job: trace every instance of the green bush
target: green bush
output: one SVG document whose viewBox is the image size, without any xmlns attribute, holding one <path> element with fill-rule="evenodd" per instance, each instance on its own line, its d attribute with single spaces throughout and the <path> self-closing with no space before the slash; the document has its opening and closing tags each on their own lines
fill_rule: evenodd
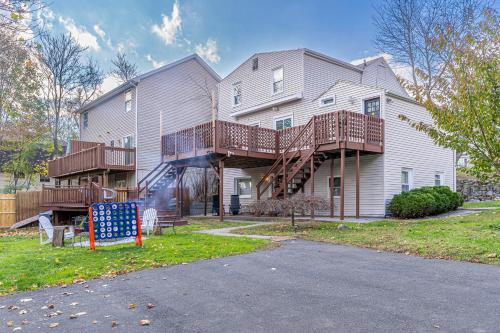
<svg viewBox="0 0 500 333">
<path fill-rule="evenodd" d="M 442 186 L 435 186 L 433 187 L 423 187 L 399 194 L 394 196 L 388 207 L 389 211 L 396 217 L 401 218 L 415 218 L 444 213 L 456 209 L 463 204 L 463 200 L 459 194 L 451 191 L 448 187 Z"/>
</svg>

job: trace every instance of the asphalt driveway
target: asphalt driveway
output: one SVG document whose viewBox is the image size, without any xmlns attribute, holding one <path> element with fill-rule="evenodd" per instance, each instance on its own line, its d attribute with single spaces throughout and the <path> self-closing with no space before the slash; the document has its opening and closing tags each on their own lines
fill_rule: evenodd
<svg viewBox="0 0 500 333">
<path fill-rule="evenodd" d="M 0 298 L 0 332 L 8 332 L 19 326 L 18 332 L 275 332 L 500 332 L 500 267 L 421 258 L 350 247 L 303 241 L 286 241 L 277 249 L 165 268 L 140 271 L 112 279 L 96 280 L 63 288 L 52 288 Z M 139 320 L 149 320 L 149 326 L 140 326 Z M 46 308 L 48 304 L 54 304 L 53 309 Z M 70 319 L 72 313 L 76 318 Z"/>
</svg>

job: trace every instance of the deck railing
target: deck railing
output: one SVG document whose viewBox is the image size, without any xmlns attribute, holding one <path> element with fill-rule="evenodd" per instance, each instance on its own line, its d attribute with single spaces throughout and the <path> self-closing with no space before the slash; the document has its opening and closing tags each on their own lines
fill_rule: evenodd
<svg viewBox="0 0 500 333">
<path fill-rule="evenodd" d="M 135 148 L 129 148 L 111 147 L 102 145 L 98 145 L 90 148 L 81 150 L 48 162 L 48 173 L 50 177 L 58 177 L 93 170 L 104 169 L 130 171 L 135 170 Z"/>
<path fill-rule="evenodd" d="M 87 186 L 43 186 L 41 193 L 41 206 L 50 207 L 73 207 L 77 208 L 90 206 L 89 205 L 94 202 L 101 202 L 103 199 L 103 190 L 101 186 L 95 183 L 92 183 Z"/>
<path fill-rule="evenodd" d="M 214 122 L 209 122 L 162 136 L 162 156 L 168 160 L 186 158 L 203 155 L 209 151 L 214 152 L 226 150 L 271 154 L 277 155 L 286 150 L 291 151 L 305 149 L 303 144 L 299 147 L 290 147 L 299 133 L 303 130 L 305 125 L 297 126 L 281 130 L 269 129 L 218 120 Z M 329 144 L 336 144 L 340 147 L 341 142 L 348 146 L 358 144 L 362 147 L 382 148 L 384 140 L 384 123 L 383 119 L 348 111 L 339 111 L 314 116 L 311 137 L 316 145 Z"/>
</svg>

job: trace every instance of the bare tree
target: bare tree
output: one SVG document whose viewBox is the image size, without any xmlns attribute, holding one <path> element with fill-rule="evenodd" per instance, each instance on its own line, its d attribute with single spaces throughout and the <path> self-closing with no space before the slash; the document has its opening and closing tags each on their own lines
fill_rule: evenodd
<svg viewBox="0 0 500 333">
<path fill-rule="evenodd" d="M 375 42 L 380 51 L 391 54 L 396 62 L 409 66 L 411 70 L 410 86 L 415 88 L 413 92 L 417 98 L 428 98 L 436 87 L 438 81 L 442 79 L 450 60 L 450 49 L 446 47 L 435 47 L 437 43 L 441 43 L 443 33 L 450 38 L 461 39 L 471 31 L 472 23 L 477 21 L 483 6 L 479 0 L 385 0 L 375 8 L 376 12 L 374 23 L 377 30 Z"/>
<path fill-rule="evenodd" d="M 111 71 L 111 75 L 118 79 L 122 82 L 126 82 L 130 80 L 138 75 L 137 65 L 129 61 L 124 53 L 119 52 L 116 56 L 112 61 L 112 63 L 114 66 L 113 70 Z"/>
<path fill-rule="evenodd" d="M 103 79 L 102 73 L 95 62 L 91 60 L 85 61 L 84 57 L 86 48 L 80 46 L 71 36 L 62 34 L 55 36 L 42 36 L 40 40 L 40 57 L 43 64 L 42 68 L 43 78 L 45 81 L 45 96 L 47 124 L 50 129 L 54 151 L 53 156 L 57 156 L 59 152 L 60 135 L 64 125 L 64 119 L 71 116 L 77 109 L 82 107 L 96 97 Z"/>
</svg>

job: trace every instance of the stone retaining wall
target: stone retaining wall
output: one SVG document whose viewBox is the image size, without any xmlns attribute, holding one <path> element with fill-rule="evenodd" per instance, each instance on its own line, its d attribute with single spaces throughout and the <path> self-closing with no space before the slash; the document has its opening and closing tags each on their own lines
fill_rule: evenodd
<svg viewBox="0 0 500 333">
<path fill-rule="evenodd" d="M 496 185 L 490 184 L 489 183 L 483 184 L 476 180 L 464 179 L 458 179 L 457 182 L 457 192 L 462 195 L 465 201 L 480 201 L 500 199 L 500 184 Z"/>
</svg>

